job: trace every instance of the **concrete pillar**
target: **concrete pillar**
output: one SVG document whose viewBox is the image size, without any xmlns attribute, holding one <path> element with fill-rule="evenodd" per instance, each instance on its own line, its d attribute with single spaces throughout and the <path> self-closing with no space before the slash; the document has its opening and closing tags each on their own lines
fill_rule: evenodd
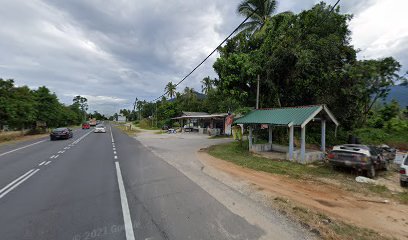
<svg viewBox="0 0 408 240">
<path fill-rule="evenodd" d="M 252 144 L 253 136 L 252 131 L 252 127 L 250 124 L 249 129 L 249 138 L 248 136 L 249 140 L 249 151 L 253 150 L 252 149 Z"/>
<path fill-rule="evenodd" d="M 306 143 L 305 141 L 305 137 L 306 133 L 305 135 L 306 126 L 305 125 L 302 129 L 301 127 L 301 162 L 304 162 L 305 160 L 305 147 Z"/>
<path fill-rule="evenodd" d="M 324 152 L 325 152 L 326 148 L 326 120 L 322 120 L 321 123 L 321 151 Z"/>
<path fill-rule="evenodd" d="M 292 124 L 289 129 L 289 160 L 293 161 L 294 145 L 294 127 Z"/>
<path fill-rule="evenodd" d="M 268 126 L 269 134 L 269 144 L 272 144 L 272 125 L 270 125 Z"/>
</svg>

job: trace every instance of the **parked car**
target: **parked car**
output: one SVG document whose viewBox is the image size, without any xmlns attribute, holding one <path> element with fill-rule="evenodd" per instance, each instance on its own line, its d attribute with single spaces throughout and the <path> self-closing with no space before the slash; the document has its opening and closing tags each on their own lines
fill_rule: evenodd
<svg viewBox="0 0 408 240">
<path fill-rule="evenodd" d="M 388 170 L 390 167 L 389 161 L 382 156 L 382 150 L 374 146 L 363 145 L 359 144 L 346 144 L 342 145 L 334 146 L 332 151 L 328 155 L 329 162 L 334 166 L 350 167 L 356 169 L 360 171 L 365 171 L 368 177 L 372 178 L 376 176 L 376 171 L 380 169 L 384 169 Z"/>
<path fill-rule="evenodd" d="M 97 133 L 106 133 L 106 130 L 104 126 L 102 125 L 97 125 L 95 128 L 94 132 Z"/>
<path fill-rule="evenodd" d="M 382 151 L 382 153 L 383 157 L 389 161 L 394 161 L 394 160 L 396 156 L 396 149 L 388 146 L 388 145 L 383 144 L 383 145 L 378 146 Z"/>
<path fill-rule="evenodd" d="M 90 124 L 88 123 L 83 123 L 82 125 L 82 129 L 90 129 Z"/>
<path fill-rule="evenodd" d="M 67 128 L 56 128 L 55 130 L 54 128 L 50 134 L 50 139 L 51 141 L 59 139 L 68 139 L 73 137 L 73 133 L 71 129 Z"/>
<path fill-rule="evenodd" d="M 408 154 L 404 154 L 404 160 L 403 158 L 400 167 L 400 172 L 399 170 L 400 176 L 400 185 L 403 187 L 407 187 L 408 185 Z"/>
</svg>

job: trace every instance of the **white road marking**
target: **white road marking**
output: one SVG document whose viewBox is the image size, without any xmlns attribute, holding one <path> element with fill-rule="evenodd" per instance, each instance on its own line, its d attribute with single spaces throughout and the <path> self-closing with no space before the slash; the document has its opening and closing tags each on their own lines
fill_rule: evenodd
<svg viewBox="0 0 408 240">
<path fill-rule="evenodd" d="M 51 163 L 51 161 L 47 161 L 44 165 L 45 166 Z"/>
<path fill-rule="evenodd" d="M 66 151 L 64 150 L 62 151 L 60 152 L 63 153 Z"/>
<path fill-rule="evenodd" d="M 118 157 L 116 156 L 114 156 L 114 159 L 118 159 Z"/>
<path fill-rule="evenodd" d="M 112 143 L 114 143 L 114 137 L 113 139 L 112 129 L 110 125 L 110 131 Z"/>
<path fill-rule="evenodd" d="M 118 182 L 120 194 L 122 210 L 124 221 L 125 231 L 127 240 L 133 240 L 135 239 L 133 230 L 133 226 L 132 222 L 129 208 L 126 193 L 120 168 L 119 162 L 115 162 L 116 169 Z"/>
<path fill-rule="evenodd" d="M 16 179 L 0 190 L 0 194 L 1 193 L 11 186 L 15 183 L 19 181 L 19 180 L 23 178 L 35 170 L 33 169 L 30 170 L 21 176 Z"/>
<path fill-rule="evenodd" d="M 114 152 L 115 156 L 117 153 L 115 150 Z"/>
<path fill-rule="evenodd" d="M 39 166 L 43 166 L 41 165 L 45 164 L 46 161 L 44 161 L 40 163 Z"/>
<path fill-rule="evenodd" d="M 40 169 L 32 170 L 34 169 L 30 170 L 33 172 L 30 173 L 18 182 L 12 186 L 10 188 L 0 195 L 0 199 L 2 198 L 8 193 L 17 187 L 22 183 L 32 176 L 37 173 Z"/>
<path fill-rule="evenodd" d="M 58 155 L 57 155 L 53 158 L 58 158 L 60 156 Z"/>
<path fill-rule="evenodd" d="M 64 149 L 66 150 L 70 148 L 66 147 Z"/>
<path fill-rule="evenodd" d="M 53 155 L 49 158 L 52 159 L 56 156 L 54 155 Z"/>
<path fill-rule="evenodd" d="M 7 152 L 3 153 L 0 154 L 0 157 L 13 152 L 29 147 L 35 145 L 46 141 L 47 140 L 44 140 L 37 142 L 21 147 Z"/>
<path fill-rule="evenodd" d="M 113 148 L 114 152 L 116 149 L 114 146 Z"/>
</svg>

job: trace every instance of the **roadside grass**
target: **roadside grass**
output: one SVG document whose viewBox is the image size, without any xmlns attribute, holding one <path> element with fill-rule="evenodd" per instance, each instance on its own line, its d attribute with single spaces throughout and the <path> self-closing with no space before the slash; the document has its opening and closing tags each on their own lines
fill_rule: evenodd
<svg viewBox="0 0 408 240">
<path fill-rule="evenodd" d="M 217 135 L 219 136 L 216 135 L 214 136 L 210 136 L 209 139 L 219 139 L 232 138 L 232 136 L 224 135 Z"/>
<path fill-rule="evenodd" d="M 211 146 L 207 150 L 208 153 L 214 157 L 228 161 L 238 165 L 244 167 L 259 171 L 263 171 L 268 173 L 277 174 L 288 176 L 294 179 L 301 179 L 317 181 L 325 183 L 333 183 L 333 180 L 337 186 L 347 191 L 360 193 L 364 195 L 392 199 L 403 204 L 408 204 L 408 192 L 397 193 L 390 190 L 385 186 L 365 183 L 357 183 L 354 178 L 360 174 L 354 175 L 345 169 L 343 170 L 339 169 L 333 170 L 329 163 L 321 162 L 305 165 L 282 160 L 273 160 L 255 155 L 247 151 L 247 142 L 243 141 L 241 146 L 241 142 L 234 142 Z M 385 175 L 389 173 L 381 173 Z"/>
<path fill-rule="evenodd" d="M 327 216 L 314 210 L 303 207 L 287 199 L 280 197 L 276 197 L 270 201 L 273 207 L 277 209 L 282 214 L 300 223 L 303 227 L 319 236 L 323 239 L 332 239 L 330 240 L 346 239 L 355 240 L 353 239 L 364 240 L 387 240 L 396 239 L 380 235 L 380 234 L 372 230 L 366 228 L 362 228 L 345 223 L 341 221 L 330 218 Z"/>
<path fill-rule="evenodd" d="M 253 155 L 245 147 L 247 143 L 243 142 L 242 145 L 238 142 L 230 143 L 215 145 L 208 148 L 208 153 L 213 156 L 236 164 L 245 167 L 260 171 L 290 176 L 296 178 L 310 178 L 310 176 L 325 177 L 332 176 L 337 174 L 331 167 L 324 163 L 309 165 L 304 165 L 287 161 L 279 160 L 273 160 Z"/>
<path fill-rule="evenodd" d="M 138 129 L 132 126 L 131 129 L 129 126 L 125 125 L 117 125 L 116 127 L 129 136 L 133 137 L 137 135 L 137 133 L 138 133 L 142 132 Z"/>
</svg>

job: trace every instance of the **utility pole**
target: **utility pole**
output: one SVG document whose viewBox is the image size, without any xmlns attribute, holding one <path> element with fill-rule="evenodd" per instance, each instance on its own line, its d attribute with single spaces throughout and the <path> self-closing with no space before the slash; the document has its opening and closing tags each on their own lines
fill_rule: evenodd
<svg viewBox="0 0 408 240">
<path fill-rule="evenodd" d="M 257 88 L 256 103 L 256 109 L 260 108 L 259 107 L 259 91 L 260 85 L 259 87 L 260 83 L 260 75 L 258 75 L 257 78 Z"/>
</svg>

